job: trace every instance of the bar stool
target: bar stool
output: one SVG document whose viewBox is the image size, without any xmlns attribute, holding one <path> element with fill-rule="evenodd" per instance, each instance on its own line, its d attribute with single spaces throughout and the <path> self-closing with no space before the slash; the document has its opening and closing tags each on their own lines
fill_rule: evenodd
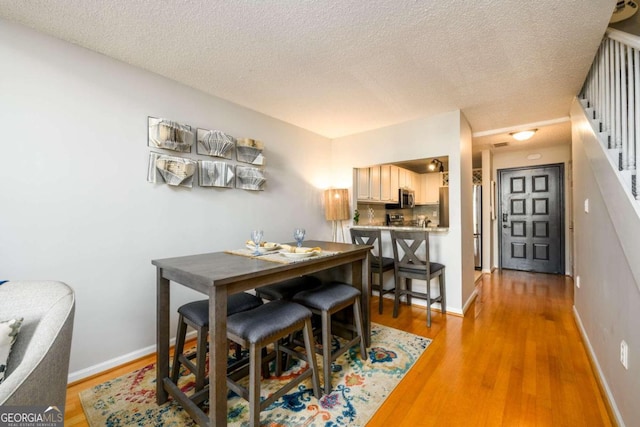
<svg viewBox="0 0 640 427">
<path fill-rule="evenodd" d="M 260 426 L 260 412 L 310 376 L 312 377 L 312 388 L 316 398 L 321 398 L 317 364 L 314 349 L 314 342 L 311 324 L 312 311 L 300 305 L 286 300 L 277 300 L 248 311 L 238 313 L 227 318 L 227 338 L 241 346 L 249 348 L 249 389 L 241 385 L 231 375 L 227 375 L 227 384 L 229 388 L 249 402 L 250 412 L 250 426 Z M 297 377 L 292 379 L 262 402 L 260 398 L 260 368 L 263 362 L 262 357 L 262 350 L 273 342 L 277 360 L 281 359 L 280 352 L 285 352 L 307 362 L 310 368 Z M 281 339 L 299 330 L 303 331 L 306 355 L 299 353 L 292 347 L 286 347 L 280 344 Z M 280 365 L 276 363 L 276 375 L 280 375 Z"/>
<path fill-rule="evenodd" d="M 293 297 L 293 301 L 303 305 L 308 308 L 315 314 L 319 314 L 321 318 L 322 348 L 324 383 L 324 394 L 329 394 L 332 388 L 331 379 L 331 364 L 342 354 L 356 344 L 360 343 L 360 355 L 363 360 L 367 358 L 363 329 L 362 315 L 360 301 L 361 291 L 347 284 L 335 282 L 315 289 L 299 292 Z M 343 346 L 332 352 L 331 316 L 349 306 L 353 307 L 356 336 Z M 353 330 L 353 325 L 343 325 L 346 329 Z"/>
<path fill-rule="evenodd" d="M 177 383 L 181 364 L 185 365 L 188 370 L 195 375 L 195 392 L 202 390 L 208 379 L 205 375 L 207 340 L 209 328 L 209 300 L 199 300 L 182 305 L 178 309 L 179 316 L 171 377 L 172 382 Z M 227 307 L 228 316 L 255 308 L 262 305 L 263 301 L 258 297 L 248 293 L 230 294 L 227 300 Z M 185 355 L 184 348 L 187 326 L 194 328 L 197 333 L 197 344 L 195 354 Z M 239 358 L 240 354 L 238 347 L 235 355 Z M 191 362 L 195 358 L 196 363 Z"/>
<path fill-rule="evenodd" d="M 396 289 L 394 274 L 394 287 L 390 289 L 384 289 L 384 283 L 383 276 L 384 272 L 394 270 L 394 258 L 382 257 L 382 241 L 380 229 L 370 229 L 366 230 L 360 229 L 351 229 L 350 231 L 353 244 L 362 245 L 369 245 L 374 247 L 371 251 L 370 272 L 370 277 L 371 289 L 379 292 L 379 314 L 383 314 L 383 295 L 390 293 L 394 293 Z M 373 275 L 375 272 L 378 276 L 378 285 L 373 285 Z"/>
<path fill-rule="evenodd" d="M 256 294 L 261 298 L 271 301 L 284 299 L 285 300 L 291 300 L 295 294 L 302 291 L 316 288 L 321 285 L 320 279 L 312 276 L 302 276 L 287 280 L 270 285 L 260 287 L 256 289 Z"/>
<path fill-rule="evenodd" d="M 407 304 L 410 304 L 410 297 L 415 297 L 425 299 L 427 303 L 427 327 L 431 327 L 431 305 L 436 302 L 440 302 L 442 315 L 446 315 L 445 265 L 439 263 L 431 262 L 429 254 L 429 231 L 407 231 L 391 230 L 391 237 L 394 254 L 396 283 L 400 285 L 402 277 L 406 280 L 404 290 L 399 286 L 395 293 L 393 317 L 398 317 L 399 300 L 402 295 L 407 295 Z M 411 279 L 426 280 L 426 292 L 412 291 Z M 433 277 L 439 277 L 439 297 L 431 298 L 430 282 Z"/>
</svg>

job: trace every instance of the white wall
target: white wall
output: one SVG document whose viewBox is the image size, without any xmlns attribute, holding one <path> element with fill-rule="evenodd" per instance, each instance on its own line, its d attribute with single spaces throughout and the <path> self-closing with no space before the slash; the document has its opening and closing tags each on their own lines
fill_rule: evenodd
<svg viewBox="0 0 640 427">
<path fill-rule="evenodd" d="M 640 283 L 637 273 L 640 256 L 638 236 L 640 236 L 640 217 L 633 211 L 638 209 L 617 180 L 616 174 L 599 143 L 579 103 L 575 101 L 572 110 L 573 168 L 574 180 L 575 276 L 580 278 L 580 288 L 574 287 L 574 310 L 579 325 L 620 425 L 637 425 L 640 415 L 638 400 L 640 388 Z M 627 342 L 629 350 L 629 370 L 625 369 L 619 361 L 620 344 L 623 339 Z M 583 208 L 585 199 L 589 199 L 589 212 L 585 213 Z"/>
<path fill-rule="evenodd" d="M 460 184 L 460 224 L 461 266 L 462 301 L 464 310 L 466 310 L 472 299 L 475 294 L 474 271 L 473 212 L 473 188 L 472 165 L 472 133 L 470 125 L 464 116 L 460 113 L 460 132 L 459 147 L 460 153 L 459 157 L 460 165 L 459 172 L 460 176 L 459 180 Z M 451 173 L 449 178 L 451 181 Z"/>
<path fill-rule="evenodd" d="M 525 167 L 531 167 L 540 165 L 564 163 L 564 179 L 565 229 L 565 271 L 567 275 L 572 275 L 572 256 L 573 250 L 572 246 L 573 238 L 570 222 L 572 217 L 571 206 L 572 197 L 570 176 L 571 174 L 571 146 L 567 144 L 558 145 L 540 148 L 533 150 L 525 148 L 515 151 L 504 151 L 496 150 L 493 154 L 493 168 L 492 179 L 497 182 L 497 170 L 502 169 Z M 498 234 L 500 231 L 495 225 L 492 236 L 493 244 L 493 268 L 497 268 L 500 261 L 498 242 Z M 540 158 L 531 160 L 526 157 L 531 154 L 540 154 Z M 499 194 L 496 194 L 497 203 L 499 204 Z M 498 206 L 496 206 L 496 215 L 498 211 Z M 499 188 L 495 191 L 499 192 Z"/>
<path fill-rule="evenodd" d="M 491 273 L 492 269 L 494 265 L 492 249 L 492 244 L 494 233 L 494 229 L 495 220 L 491 218 L 491 208 L 492 182 L 494 182 L 492 165 L 493 161 L 492 152 L 488 148 L 482 151 L 482 239 L 482 273 Z"/>
<path fill-rule="evenodd" d="M 68 282 L 78 294 L 70 370 L 74 380 L 146 351 L 155 343 L 155 273 L 151 259 L 241 247 L 253 227 L 264 228 L 266 240 L 291 241 L 294 226 L 306 226 L 308 238 L 330 239 L 331 227 L 323 218 L 321 187 L 335 184 L 330 176 L 331 150 L 330 140 L 189 88 L 159 76 L 0 19 L 0 116 L 2 164 L 0 171 L 0 279 L 54 279 Z M 146 183 L 148 115 L 173 119 L 197 127 L 220 129 L 235 136 L 259 139 L 265 143 L 268 181 L 265 192 L 250 192 L 236 189 L 178 188 Z M 179 304 L 202 296 L 173 286 L 172 312 Z"/>
<path fill-rule="evenodd" d="M 353 167 L 366 167 L 371 165 L 440 156 L 449 156 L 450 225 L 449 232 L 438 237 L 440 251 L 432 254 L 434 260 L 441 260 L 446 266 L 447 300 L 447 309 L 453 312 L 461 313 L 468 296 L 468 286 L 473 286 L 473 252 L 471 247 L 471 259 L 468 260 L 467 248 L 463 251 L 463 233 L 467 233 L 470 245 L 472 245 L 471 218 L 471 162 L 470 129 L 461 142 L 461 129 L 468 127 L 459 110 L 424 119 L 420 119 L 359 134 L 336 139 L 332 143 L 332 156 L 333 175 L 340 186 L 353 190 Z M 464 190 L 464 196 L 469 199 L 462 201 L 461 179 L 468 177 L 469 190 Z M 461 210 L 469 208 L 469 219 L 463 220 Z M 470 284 L 465 283 L 463 293 L 463 280 L 470 280 Z M 468 171 L 461 171 L 461 162 Z M 462 267 L 464 254 L 466 266 Z"/>
</svg>

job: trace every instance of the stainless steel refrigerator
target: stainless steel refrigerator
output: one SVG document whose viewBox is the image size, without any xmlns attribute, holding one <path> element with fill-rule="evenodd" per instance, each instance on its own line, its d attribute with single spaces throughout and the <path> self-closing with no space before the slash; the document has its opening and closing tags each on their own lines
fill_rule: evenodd
<svg viewBox="0 0 640 427">
<path fill-rule="evenodd" d="M 482 270 L 482 185 L 473 185 L 473 221 L 474 255 L 474 265 L 475 269 Z"/>
<path fill-rule="evenodd" d="M 440 187 L 439 190 L 439 227 L 449 227 L 449 191 L 448 187 Z"/>
</svg>

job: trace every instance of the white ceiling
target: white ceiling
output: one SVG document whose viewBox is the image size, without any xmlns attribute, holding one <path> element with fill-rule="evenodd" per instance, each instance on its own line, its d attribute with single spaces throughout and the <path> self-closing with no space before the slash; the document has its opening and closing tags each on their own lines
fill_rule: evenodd
<svg viewBox="0 0 640 427">
<path fill-rule="evenodd" d="M 145 0 L 0 0 L 0 16 L 172 79 L 192 87 L 331 138 L 347 135 L 453 110 L 461 109 L 474 131 L 474 148 L 508 138 L 508 131 L 526 124 L 553 124 L 548 132 L 538 132 L 531 143 L 545 144 L 570 142 L 570 122 L 553 122 L 568 116 L 571 100 L 578 93 L 617 0 L 546 0 L 524 1 L 502 0 L 447 0 L 243 0 Z"/>
</svg>

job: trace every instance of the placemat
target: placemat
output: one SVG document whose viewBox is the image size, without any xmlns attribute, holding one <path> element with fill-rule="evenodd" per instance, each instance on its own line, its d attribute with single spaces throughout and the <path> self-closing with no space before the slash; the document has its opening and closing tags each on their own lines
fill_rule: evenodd
<svg viewBox="0 0 640 427">
<path fill-rule="evenodd" d="M 281 254 L 279 250 L 258 255 L 254 255 L 253 250 L 242 248 L 243 249 L 226 250 L 225 253 L 253 258 L 259 258 L 262 260 L 285 264 L 303 262 L 321 257 L 331 256 L 340 252 L 338 251 L 327 251 L 315 252 L 315 254 L 309 257 L 297 259 L 288 258 Z"/>
</svg>

